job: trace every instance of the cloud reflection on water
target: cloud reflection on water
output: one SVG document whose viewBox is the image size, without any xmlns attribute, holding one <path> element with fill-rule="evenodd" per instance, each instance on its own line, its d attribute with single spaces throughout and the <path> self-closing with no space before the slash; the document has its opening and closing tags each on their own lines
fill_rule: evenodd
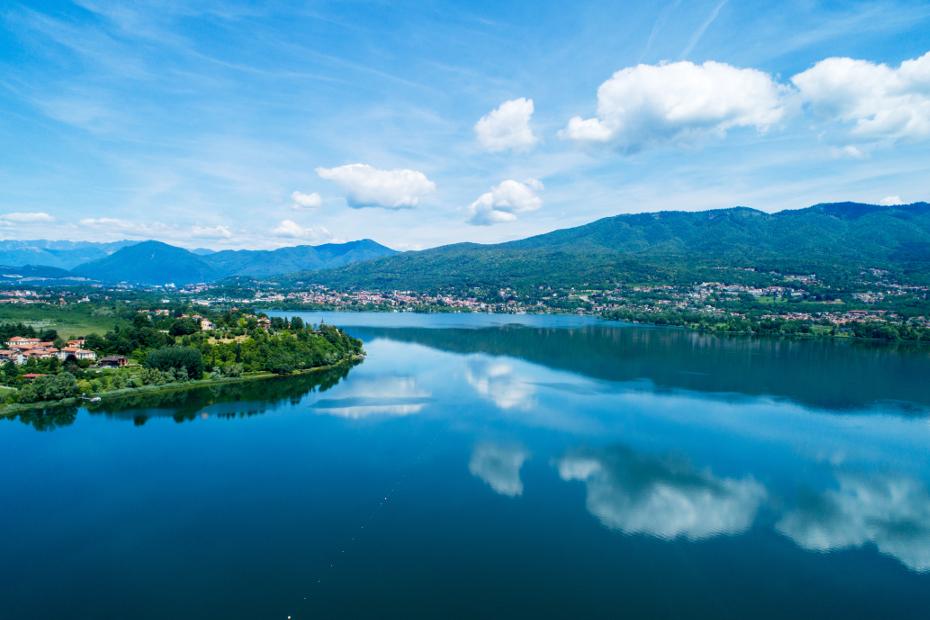
<svg viewBox="0 0 930 620">
<path fill-rule="evenodd" d="M 353 419 L 359 419 L 371 416 L 404 416 L 418 414 L 431 400 L 431 393 L 418 386 L 416 378 L 412 376 L 378 376 L 376 377 L 360 377 L 337 388 L 338 392 L 332 397 L 318 400 L 313 405 L 313 409 L 319 413 Z"/>
<path fill-rule="evenodd" d="M 861 474 L 840 474 L 838 478 L 839 485 L 803 502 L 801 506 L 784 516 L 776 525 L 776 529 L 805 549 L 824 552 L 861 547 L 871 542 L 881 553 L 894 557 L 910 569 L 917 571 L 930 571 L 930 494 L 922 483 L 912 478 L 882 475 L 872 477 Z"/>
<path fill-rule="evenodd" d="M 520 471 L 523 464 L 529 457 L 529 452 L 519 445 L 505 445 L 488 442 L 484 442 L 475 446 L 469 464 L 469 471 L 489 485 L 496 493 L 510 497 L 522 496 L 523 490 L 523 485 L 520 475 Z"/>
<path fill-rule="evenodd" d="M 752 478 L 734 479 L 717 477 L 708 471 L 698 471 L 686 463 L 637 455 L 625 446 L 615 446 L 610 448 L 577 452 L 561 458 L 557 463 L 560 478 L 567 481 L 577 480 L 585 483 L 587 491 L 586 506 L 607 527 L 628 534 L 643 534 L 665 539 L 685 538 L 695 540 L 744 532 L 752 525 L 759 506 L 767 494 L 765 488 Z"/>
<path fill-rule="evenodd" d="M 465 374 L 467 382 L 482 396 L 492 401 L 501 409 L 528 409 L 533 405 L 536 388 L 534 384 L 522 378 L 514 371 L 514 367 L 509 363 L 499 360 L 471 359 L 467 364 Z"/>
</svg>

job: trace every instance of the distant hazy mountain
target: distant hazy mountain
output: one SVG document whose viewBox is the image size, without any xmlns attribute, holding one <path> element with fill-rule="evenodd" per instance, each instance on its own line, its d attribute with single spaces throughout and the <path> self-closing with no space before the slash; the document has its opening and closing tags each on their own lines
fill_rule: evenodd
<svg viewBox="0 0 930 620">
<path fill-rule="evenodd" d="M 128 282 L 140 284 L 163 284 L 167 283 L 184 284 L 216 280 L 216 272 L 200 257 L 187 250 L 156 241 L 146 241 L 141 243 L 123 248 L 104 258 L 87 263 L 74 269 L 73 273 L 105 282 Z"/>
<path fill-rule="evenodd" d="M 25 241 L 13 240 L 0 240 L 0 265 L 9 266 L 38 265 L 70 269 L 87 262 L 105 257 L 123 247 L 137 243 L 130 241 L 123 241 L 104 243 L 73 241 L 30 240 Z"/>
<path fill-rule="evenodd" d="M 449 286 L 522 287 L 550 284 L 564 286 L 598 286 L 621 282 L 650 282 L 719 277 L 717 268 L 778 269 L 797 273 L 816 272 L 842 277 L 870 267 L 893 270 L 915 281 L 930 282 L 930 205 L 924 202 L 891 207 L 854 203 L 819 204 L 805 209 L 767 213 L 743 207 L 699 212 L 672 211 L 613 216 L 580 226 L 507 243 L 487 245 L 460 243 L 417 252 L 408 252 L 366 263 L 297 276 L 293 279 L 344 287 L 430 290 Z"/>
<path fill-rule="evenodd" d="M 151 284 L 208 282 L 231 276 L 247 276 L 258 277 L 342 266 L 358 261 L 368 260 L 392 254 L 396 252 L 369 239 L 340 244 L 327 244 L 319 246 L 299 246 L 266 251 L 239 250 L 197 254 L 187 250 L 156 241 L 148 241 L 123 248 L 104 258 L 87 263 L 74 269 L 73 273 L 105 282 L 125 282 Z"/>
<path fill-rule="evenodd" d="M 56 267 L 29 265 L 0 265 L 0 283 L 7 285 L 19 282 L 34 282 L 38 280 L 50 280 L 73 279 L 76 278 L 72 273 L 66 270 Z"/>
</svg>

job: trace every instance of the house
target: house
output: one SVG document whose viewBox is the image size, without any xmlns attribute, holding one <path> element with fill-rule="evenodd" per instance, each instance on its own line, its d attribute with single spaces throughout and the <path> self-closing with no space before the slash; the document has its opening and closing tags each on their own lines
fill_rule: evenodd
<svg viewBox="0 0 930 620">
<path fill-rule="evenodd" d="M 129 360 L 124 356 L 116 355 L 112 355 L 101 358 L 96 366 L 103 368 L 117 368 L 125 366 Z"/>
<path fill-rule="evenodd" d="M 10 362 L 19 365 L 23 364 L 25 362 L 25 358 L 20 351 L 9 349 L 0 350 L 0 364 L 4 364 Z"/>
<path fill-rule="evenodd" d="M 81 337 L 81 338 L 72 339 L 67 341 L 67 347 L 74 347 L 83 348 L 85 345 L 85 338 Z"/>
<path fill-rule="evenodd" d="M 21 353 L 26 360 L 31 359 L 50 359 L 58 356 L 59 350 L 53 347 L 36 346 L 30 348 L 24 349 Z"/>
<path fill-rule="evenodd" d="M 41 373 L 27 373 L 21 376 L 27 380 L 34 380 L 40 377 L 46 376 L 45 374 Z"/>
<path fill-rule="evenodd" d="M 20 337 L 16 336 L 18 337 L 13 337 L 6 343 L 9 348 L 30 347 L 38 345 L 41 341 L 37 338 L 32 338 Z"/>
<path fill-rule="evenodd" d="M 96 354 L 94 351 L 88 350 L 75 346 L 66 346 L 59 351 L 58 354 L 59 359 L 64 362 L 72 358 L 78 361 L 85 360 L 92 361 L 96 359 Z"/>
<path fill-rule="evenodd" d="M 201 331 L 213 331 L 216 327 L 214 323 L 208 319 L 204 318 L 201 318 L 200 323 L 200 327 Z"/>
<path fill-rule="evenodd" d="M 264 329 L 269 329 L 271 325 L 270 319 L 266 317 L 259 317 L 257 320 L 258 326 Z"/>
</svg>

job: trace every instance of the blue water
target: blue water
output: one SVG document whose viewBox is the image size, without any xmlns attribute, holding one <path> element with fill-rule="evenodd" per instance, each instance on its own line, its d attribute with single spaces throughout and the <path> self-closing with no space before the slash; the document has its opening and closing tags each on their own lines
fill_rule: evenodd
<svg viewBox="0 0 930 620">
<path fill-rule="evenodd" d="M 573 317 L 377 314 L 326 314 L 325 319 L 363 338 L 368 355 L 362 364 L 337 372 L 140 398 L 98 407 L 0 420 L 0 526 L 0 618 L 620 617 L 699 618 L 925 618 L 930 605 L 930 357 L 926 351 L 841 343 L 731 339 Z"/>
</svg>

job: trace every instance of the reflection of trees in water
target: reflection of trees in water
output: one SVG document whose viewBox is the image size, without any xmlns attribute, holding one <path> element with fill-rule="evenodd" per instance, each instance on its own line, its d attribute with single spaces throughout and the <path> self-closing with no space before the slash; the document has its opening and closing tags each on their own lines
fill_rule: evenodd
<svg viewBox="0 0 930 620">
<path fill-rule="evenodd" d="M 179 423 L 195 419 L 206 407 L 214 407 L 210 415 L 223 418 L 245 417 L 262 414 L 285 402 L 296 404 L 308 393 L 326 391 L 337 384 L 348 375 L 351 366 L 343 366 L 335 369 L 288 377 L 280 377 L 163 392 L 140 392 L 107 399 L 103 402 L 88 406 L 90 415 L 103 415 L 116 419 L 130 420 L 139 427 L 152 417 L 170 417 Z M 26 411 L 6 418 L 19 421 L 41 431 L 52 430 L 75 423 L 78 407 L 51 407 L 46 409 Z"/>
<path fill-rule="evenodd" d="M 210 386 L 171 392 L 129 394 L 100 403 L 89 410 L 91 414 L 103 414 L 109 417 L 122 419 L 131 418 L 136 425 L 142 425 L 151 417 L 171 417 L 179 423 L 195 419 L 206 407 L 214 407 L 210 415 L 223 418 L 245 417 L 262 414 L 284 403 L 296 404 L 309 393 L 326 391 L 337 384 L 349 374 L 350 365 L 334 369 L 301 375 Z"/>
<path fill-rule="evenodd" d="M 472 329 L 387 328 L 352 328 L 353 334 L 365 339 L 380 338 L 415 343 L 454 353 L 480 353 L 521 358 L 536 364 L 612 381 L 650 380 L 657 388 L 784 397 L 808 406 L 841 409 L 857 409 L 890 402 L 902 413 L 925 413 L 930 405 L 930 391 L 925 388 L 926 376 L 930 375 L 930 349 L 874 343 L 720 336 L 679 329 L 638 326 L 614 326 L 606 324 L 569 328 L 541 328 L 518 326 Z"/>
<path fill-rule="evenodd" d="M 69 426 L 75 422 L 77 416 L 78 408 L 73 406 L 56 406 L 48 408 L 28 410 L 11 416 L 4 416 L 4 419 L 18 421 L 24 424 L 31 426 L 38 431 L 52 431 L 58 428 Z"/>
</svg>

